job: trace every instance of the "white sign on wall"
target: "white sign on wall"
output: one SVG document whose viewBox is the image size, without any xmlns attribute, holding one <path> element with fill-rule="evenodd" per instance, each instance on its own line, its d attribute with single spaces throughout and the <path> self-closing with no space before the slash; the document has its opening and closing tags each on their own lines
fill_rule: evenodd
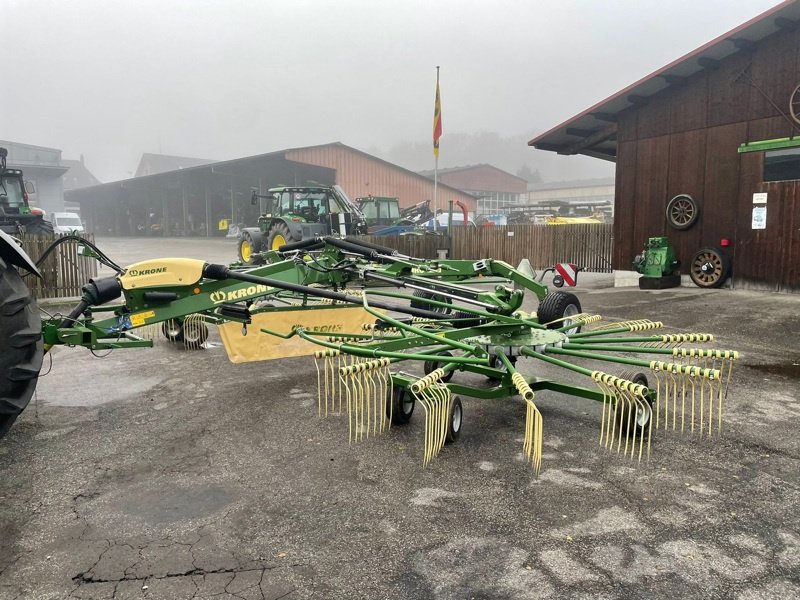
<svg viewBox="0 0 800 600">
<path fill-rule="evenodd" d="M 768 195 L 765 191 L 761 193 L 754 193 L 753 196 L 753 204 L 766 204 L 767 202 Z"/>
<path fill-rule="evenodd" d="M 761 230 L 766 229 L 766 213 L 767 209 L 766 204 L 762 206 L 754 206 L 752 216 L 752 230 Z"/>
</svg>

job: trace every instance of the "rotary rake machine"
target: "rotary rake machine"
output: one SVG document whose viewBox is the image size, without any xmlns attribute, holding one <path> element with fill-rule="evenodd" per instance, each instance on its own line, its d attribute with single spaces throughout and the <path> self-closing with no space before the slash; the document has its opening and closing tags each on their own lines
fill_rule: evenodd
<svg viewBox="0 0 800 600">
<path fill-rule="evenodd" d="M 216 324 L 231 362 L 261 361 L 301 355 L 313 356 L 316 367 L 319 416 L 346 415 L 351 443 L 385 432 L 392 425 L 408 424 L 418 404 L 424 412 L 424 465 L 428 464 L 446 444 L 459 438 L 463 418 L 462 395 L 486 400 L 520 396 L 526 407 L 523 453 L 538 474 L 542 462 L 543 418 L 534 400 L 537 391 L 557 392 L 601 402 L 600 445 L 635 461 L 649 458 L 653 428 L 687 431 L 709 436 L 720 428 L 736 351 L 693 347 L 714 341 L 712 335 L 700 333 L 659 334 L 662 323 L 644 320 L 604 323 L 600 316 L 584 313 L 575 294 L 549 290 L 530 276 L 499 260 L 425 260 L 402 255 L 395 250 L 356 239 L 327 238 L 306 240 L 261 253 L 259 266 L 220 265 L 182 258 L 153 259 L 122 269 L 91 244 L 81 239 L 87 254 L 116 270 L 117 276 L 89 281 L 78 304 L 67 314 L 44 317 L 40 333 L 31 330 L 32 301 L 27 297 L 15 267 L 36 273 L 36 265 L 13 244 L 0 239 L 0 308 L 25 307 L 0 324 L 0 333 L 10 340 L 18 364 L 3 364 L 8 376 L 0 382 L 0 434 L 4 433 L 31 397 L 43 354 L 55 345 L 81 346 L 94 350 L 152 346 L 155 336 L 196 349 L 204 346 L 210 324 Z M 552 365 L 585 380 L 583 386 L 520 372 L 521 358 Z M 539 301 L 535 313 L 522 311 L 526 291 Z M 413 362 L 422 363 L 422 376 L 402 369 Z"/>
</svg>

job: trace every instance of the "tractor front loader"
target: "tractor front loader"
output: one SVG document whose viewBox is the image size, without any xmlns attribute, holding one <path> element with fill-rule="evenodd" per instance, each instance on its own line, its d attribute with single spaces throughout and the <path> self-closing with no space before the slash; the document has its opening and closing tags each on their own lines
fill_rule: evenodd
<svg viewBox="0 0 800 600">
<path fill-rule="evenodd" d="M 651 430 L 659 427 L 710 435 L 720 428 L 733 363 L 738 352 L 694 347 L 714 340 L 712 335 L 699 333 L 657 335 L 662 323 L 640 320 L 601 324 L 601 316 L 584 313 L 575 294 L 549 290 L 534 279 L 498 260 L 425 260 L 402 255 L 392 249 L 352 239 L 325 237 L 291 243 L 260 254 L 265 264 L 254 266 L 212 264 L 190 259 L 153 259 L 120 269 L 94 246 L 90 253 L 119 272 L 113 277 L 89 281 L 79 303 L 66 315 L 44 318 L 39 332 L 30 325 L 32 301 L 19 287 L 17 269 L 36 270 L 26 256 L 2 246 L 8 280 L 16 285 L 2 289 L 0 318 L 14 326 L 2 325 L 3 343 L 19 349 L 5 364 L 0 415 L 6 431 L 31 396 L 42 353 L 55 345 L 81 346 L 95 350 L 153 345 L 144 332 L 155 329 L 169 341 L 202 348 L 208 325 L 217 324 L 229 358 L 236 362 L 277 359 L 288 356 L 313 355 L 316 367 L 319 416 L 344 415 L 351 443 L 409 422 L 418 404 L 424 413 L 424 465 L 430 462 L 446 444 L 460 437 L 464 414 L 461 395 L 488 400 L 520 396 L 527 407 L 523 451 L 537 473 L 542 463 L 543 421 L 534 399 L 539 391 L 556 391 L 603 403 L 599 439 L 602 446 L 637 461 L 649 456 Z M 585 378 L 584 386 L 521 373 L 518 368 L 525 359 L 560 367 Z M 534 314 L 522 311 L 526 293 L 535 295 L 539 305 Z M 402 369 L 410 360 L 422 363 L 423 377 Z M 25 316 L 7 317 L 17 306 L 25 307 Z"/>
</svg>

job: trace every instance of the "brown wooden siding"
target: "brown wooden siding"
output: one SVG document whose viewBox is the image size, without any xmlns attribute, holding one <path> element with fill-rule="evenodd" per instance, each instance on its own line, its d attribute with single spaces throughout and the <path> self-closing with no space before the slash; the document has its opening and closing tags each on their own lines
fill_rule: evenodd
<svg viewBox="0 0 800 600">
<path fill-rule="evenodd" d="M 401 207 L 410 206 L 426 199 L 433 199 L 435 183 L 431 180 L 349 149 L 340 145 L 331 145 L 291 150 L 286 152 L 287 159 L 335 169 L 337 173 L 337 182 L 352 199 L 368 195 L 392 197 L 398 197 Z M 470 195 L 440 185 L 437 193 L 439 208 L 446 209 L 449 200 L 459 200 L 466 204 L 471 212 L 476 212 L 476 200 Z"/>
<path fill-rule="evenodd" d="M 718 67 L 696 74 L 683 83 L 671 86 L 651 99 L 647 105 L 620 112 L 617 160 L 614 267 L 627 270 L 647 237 L 665 235 L 670 238 L 687 274 L 687 265 L 700 247 L 719 246 L 722 238 L 730 240 L 729 254 L 733 256 L 734 286 L 800 292 L 800 181 L 763 183 L 763 153 L 738 154 L 737 147 L 744 142 L 790 136 L 794 131 L 775 107 L 751 84 L 755 83 L 783 110 L 787 109 L 790 92 L 800 83 L 800 27 L 792 31 L 780 32 L 760 42 L 756 48 L 740 52 L 719 63 Z M 679 193 L 689 193 L 700 205 L 700 220 L 688 230 L 675 230 L 666 223 L 665 210 L 668 200 Z M 768 191 L 767 230 L 755 231 L 751 228 L 753 192 Z"/>
<path fill-rule="evenodd" d="M 576 224 L 572 225 L 526 225 L 484 228 L 460 227 L 454 228 L 452 245 L 453 249 L 452 258 L 474 260 L 489 258 L 504 261 L 516 267 L 523 258 L 528 259 L 535 270 L 542 270 L 560 262 L 572 262 L 590 272 L 610 272 L 613 241 L 611 224 Z M 401 236 L 361 236 L 364 240 L 397 249 L 402 254 L 424 258 L 437 258 L 437 251 L 449 248 L 448 236 L 421 235 Z"/>
</svg>

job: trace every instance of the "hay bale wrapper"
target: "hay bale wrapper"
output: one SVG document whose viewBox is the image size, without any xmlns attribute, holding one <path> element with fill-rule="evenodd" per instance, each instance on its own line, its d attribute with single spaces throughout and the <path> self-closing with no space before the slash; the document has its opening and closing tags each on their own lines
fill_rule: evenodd
<svg viewBox="0 0 800 600">
<path fill-rule="evenodd" d="M 19 273 L 37 274 L 37 267 L 5 233 L 0 242 L 0 435 L 5 434 L 32 397 L 44 353 L 57 344 L 98 350 L 149 347 L 157 337 L 192 348 L 202 348 L 208 336 L 208 325 L 217 325 L 230 360 L 240 362 L 308 355 L 316 362 L 319 416 L 346 415 L 351 443 L 386 431 L 390 426 L 408 423 L 418 404 L 424 410 L 424 465 L 460 435 L 463 419 L 462 395 L 487 400 L 520 396 L 527 406 L 523 451 L 537 473 L 541 467 L 543 422 L 535 403 L 536 392 L 550 390 L 602 403 L 599 444 L 634 461 L 649 457 L 651 433 L 655 427 L 710 435 L 722 426 L 723 406 L 737 352 L 696 347 L 714 340 L 708 333 L 658 334 L 661 323 L 644 320 L 604 323 L 600 316 L 584 313 L 575 294 L 549 290 L 532 276 L 496 260 L 425 260 L 402 255 L 395 250 L 354 239 L 327 238 L 306 240 L 261 253 L 261 266 L 221 265 L 180 258 L 153 259 L 121 268 L 89 241 L 66 237 L 55 243 L 82 243 L 86 254 L 117 271 L 115 276 L 92 280 L 83 287 L 82 300 L 67 314 L 41 317 Z M 585 378 L 585 386 L 521 373 L 517 368 L 521 358 L 552 365 Z M 534 314 L 521 311 L 526 294 L 534 294 L 539 304 Z M 424 377 L 402 370 L 411 360 L 423 363 Z M 469 372 L 483 377 L 462 377 Z"/>
</svg>

